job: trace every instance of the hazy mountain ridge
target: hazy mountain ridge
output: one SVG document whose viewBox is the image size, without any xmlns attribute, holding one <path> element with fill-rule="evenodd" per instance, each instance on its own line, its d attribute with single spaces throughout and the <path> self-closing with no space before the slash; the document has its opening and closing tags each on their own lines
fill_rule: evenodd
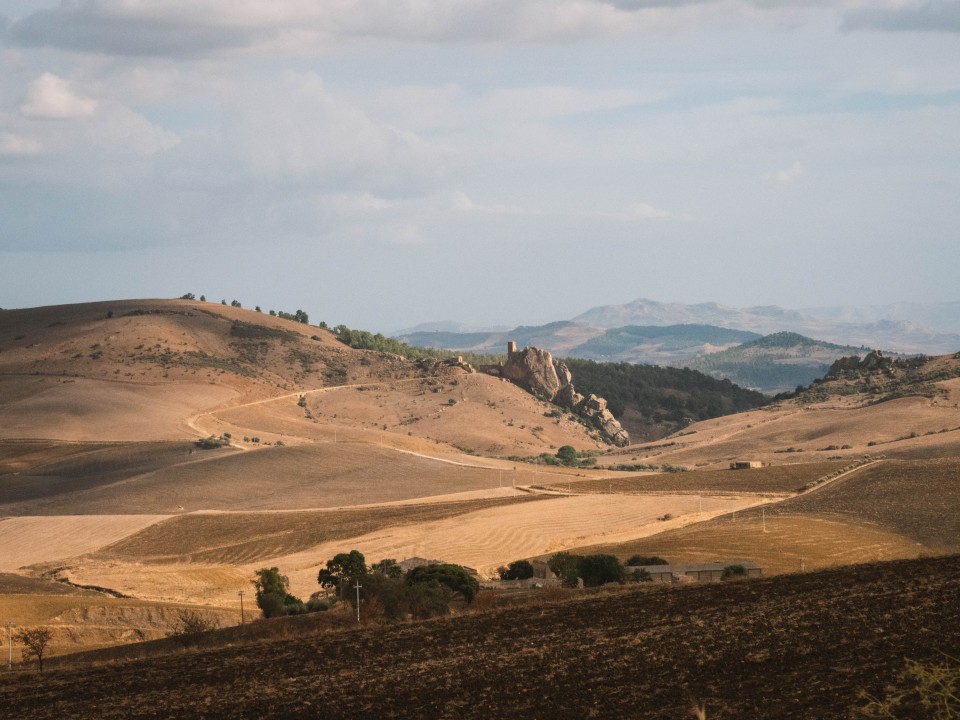
<svg viewBox="0 0 960 720">
<path fill-rule="evenodd" d="M 825 308 L 801 311 L 772 306 L 733 308 L 714 303 L 692 304 L 664 303 L 642 298 L 625 304 L 595 307 L 573 318 L 574 322 L 586 323 L 607 329 L 625 325 L 669 325 L 681 323 L 707 324 L 765 334 L 789 331 L 844 345 L 865 345 L 905 353 L 948 353 L 960 348 L 960 303 L 919 304 L 901 303 L 884 306 L 860 306 Z"/>
</svg>

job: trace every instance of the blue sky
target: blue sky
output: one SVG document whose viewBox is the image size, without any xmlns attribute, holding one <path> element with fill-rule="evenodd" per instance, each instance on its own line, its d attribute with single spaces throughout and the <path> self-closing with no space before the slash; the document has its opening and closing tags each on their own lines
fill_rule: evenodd
<svg viewBox="0 0 960 720">
<path fill-rule="evenodd" d="M 960 243 L 960 5 L 954 0 L 685 0 L 350 0 L 263 2 L 248 0 L 75 0 L 56 3 L 0 1 L 0 308 L 115 298 L 173 296 L 189 291 L 270 308 L 307 310 L 313 319 L 385 331 L 433 320 L 454 319 L 477 325 L 507 325 L 565 319 L 593 306 L 647 297 L 667 301 L 792 306 L 955 300 Z"/>
</svg>

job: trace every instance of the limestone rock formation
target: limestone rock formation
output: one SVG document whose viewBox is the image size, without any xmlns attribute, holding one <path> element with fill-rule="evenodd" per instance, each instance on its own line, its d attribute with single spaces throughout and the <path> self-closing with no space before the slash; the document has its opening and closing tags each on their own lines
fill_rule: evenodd
<svg viewBox="0 0 960 720">
<path fill-rule="evenodd" d="M 480 368 L 486 372 L 503 377 L 522 387 L 540 399 L 573 411 L 591 422 L 609 441 L 618 446 L 625 446 L 631 441 L 628 434 L 607 408 L 607 401 L 592 394 L 586 398 L 575 391 L 570 370 L 563 362 L 554 360 L 548 351 L 531 346 L 518 351 L 513 343 L 509 343 L 507 362 L 497 366 Z"/>
</svg>

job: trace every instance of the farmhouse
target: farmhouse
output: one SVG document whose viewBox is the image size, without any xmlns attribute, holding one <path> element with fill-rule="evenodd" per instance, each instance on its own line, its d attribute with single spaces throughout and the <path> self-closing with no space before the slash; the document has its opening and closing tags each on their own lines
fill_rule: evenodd
<svg viewBox="0 0 960 720">
<path fill-rule="evenodd" d="M 762 461 L 752 460 L 739 460 L 730 463 L 730 469 L 751 469 L 762 468 L 764 464 Z"/>
<path fill-rule="evenodd" d="M 742 577 L 761 577 L 762 571 L 759 565 L 750 561 L 737 561 L 730 563 L 709 563 L 682 565 L 665 565 L 627 566 L 625 569 L 628 575 L 637 570 L 647 571 L 654 582 L 677 584 L 695 582 L 715 582 L 723 579 L 724 571 L 728 568 L 743 567 Z"/>
</svg>

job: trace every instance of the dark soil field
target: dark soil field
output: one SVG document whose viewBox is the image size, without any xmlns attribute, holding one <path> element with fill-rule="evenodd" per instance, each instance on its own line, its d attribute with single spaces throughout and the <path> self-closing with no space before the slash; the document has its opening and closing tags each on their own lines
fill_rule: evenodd
<svg viewBox="0 0 960 720">
<path fill-rule="evenodd" d="M 960 532 L 960 460 L 953 458 L 912 461 L 887 460 L 844 477 L 821 490 L 773 506 L 767 511 L 773 514 L 792 514 L 799 513 L 826 517 L 833 516 L 872 523 L 910 538 L 932 549 L 944 552 L 957 552 Z"/>
<path fill-rule="evenodd" d="M 827 461 L 800 464 L 782 465 L 745 470 L 694 470 L 686 472 L 664 473 L 617 478 L 588 480 L 576 482 L 575 490 L 579 492 L 590 491 L 639 492 L 689 492 L 700 493 L 721 492 L 738 493 L 791 493 L 806 483 L 827 475 L 850 464 L 850 461 Z M 557 487 L 565 489 L 565 484 Z"/>
<path fill-rule="evenodd" d="M 117 514 L 169 514 L 197 510 L 275 510 L 326 507 L 384 502 L 497 487 L 500 475 L 495 469 L 454 465 L 363 443 L 334 443 L 266 448 L 242 453 L 228 449 L 198 450 L 190 443 L 170 442 L 127 445 L 124 463 L 110 455 L 121 453 L 120 448 L 69 459 L 20 476 L 0 476 L 0 515 Z M 534 468 L 524 466 L 506 481 L 524 482 L 544 477 L 534 475 Z M 139 471 L 135 464 L 139 459 L 149 466 Z M 110 465 L 116 459 L 120 467 Z"/>
<path fill-rule="evenodd" d="M 960 651 L 960 556 L 855 566 L 823 572 L 678 589 L 634 589 L 418 623 L 344 631 L 305 632 L 301 621 L 292 637 L 94 665 L 58 665 L 42 675 L 24 670 L 0 678 L 0 704 L 6 716 L 20 718 L 319 718 L 677 718 L 690 717 L 695 700 L 703 701 L 710 720 L 859 718 L 862 690 L 880 696 L 897 680 L 907 658 L 933 662 Z M 908 710 L 904 718 L 926 717 Z"/>
</svg>

